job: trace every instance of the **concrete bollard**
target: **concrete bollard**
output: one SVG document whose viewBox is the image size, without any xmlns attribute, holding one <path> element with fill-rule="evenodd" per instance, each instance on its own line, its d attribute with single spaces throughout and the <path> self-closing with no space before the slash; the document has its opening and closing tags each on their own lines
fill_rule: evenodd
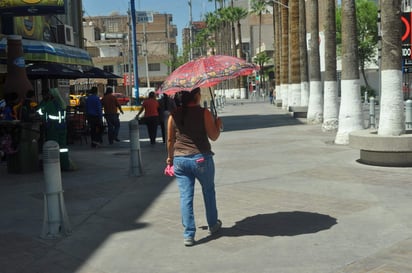
<svg viewBox="0 0 412 273">
<path fill-rule="evenodd" d="M 44 201 L 44 218 L 41 236 L 43 238 L 53 239 L 58 237 L 62 234 L 67 235 L 71 233 L 71 229 L 65 207 L 63 195 L 60 161 L 60 149 L 59 144 L 55 141 L 47 141 L 43 146 L 43 168 L 45 184 Z"/>
<path fill-rule="evenodd" d="M 143 172 L 142 169 L 142 165 L 141 154 L 140 145 L 139 128 L 139 124 L 137 120 L 133 119 L 129 123 L 130 146 L 131 151 L 130 152 L 130 175 L 133 176 L 141 176 Z"/>
<path fill-rule="evenodd" d="M 372 128 L 376 128 L 376 123 L 375 106 L 375 99 L 374 97 L 370 97 L 369 112 L 369 127 Z"/>
<path fill-rule="evenodd" d="M 407 100 L 405 103 L 405 129 L 407 130 L 411 130 L 412 128 L 412 100 Z"/>
</svg>

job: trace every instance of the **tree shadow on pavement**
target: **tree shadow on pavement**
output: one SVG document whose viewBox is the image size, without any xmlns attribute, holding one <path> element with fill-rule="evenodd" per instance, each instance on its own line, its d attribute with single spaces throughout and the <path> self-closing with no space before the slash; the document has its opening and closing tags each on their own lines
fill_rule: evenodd
<svg viewBox="0 0 412 273">
<path fill-rule="evenodd" d="M 328 215 L 310 212 L 296 211 L 291 212 L 281 212 L 265 214 L 260 214 L 248 217 L 236 222 L 234 226 L 228 228 L 224 227 L 216 234 L 200 239 L 196 244 L 200 244 L 223 237 L 257 236 L 265 236 L 269 237 L 282 236 L 293 236 L 305 234 L 316 233 L 320 231 L 330 229 L 333 225 L 337 224 L 337 219 Z"/>
<path fill-rule="evenodd" d="M 300 121 L 286 114 L 277 115 L 275 114 L 270 114 L 268 115 L 255 115 L 233 116 L 223 116 L 222 119 L 224 126 L 224 131 L 235 131 L 256 129 L 278 127 L 283 126 L 300 125 L 305 124 Z"/>
</svg>

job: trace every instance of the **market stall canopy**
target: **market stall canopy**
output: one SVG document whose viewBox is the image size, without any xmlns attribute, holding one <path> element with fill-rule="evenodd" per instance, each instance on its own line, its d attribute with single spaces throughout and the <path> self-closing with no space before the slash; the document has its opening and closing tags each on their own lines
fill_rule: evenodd
<svg viewBox="0 0 412 273">
<path fill-rule="evenodd" d="M 29 79 L 75 79 L 84 77 L 83 73 L 75 69 L 72 69 L 68 67 L 58 63 L 31 63 L 26 66 L 26 73 Z"/>
<path fill-rule="evenodd" d="M 44 41 L 23 39 L 22 42 L 23 47 L 24 55 L 26 62 L 49 62 L 72 65 L 93 66 L 92 60 L 88 52 L 80 48 L 73 47 L 61 44 L 52 43 Z M 7 37 L 0 40 L 0 59 L 6 60 L 7 58 L 6 49 L 7 51 Z"/>
<path fill-rule="evenodd" d="M 101 69 L 97 67 L 91 67 L 87 69 L 80 69 L 79 72 L 80 70 L 83 74 L 84 75 L 80 78 L 99 78 L 110 79 L 123 78 L 119 76 L 107 71 Z"/>
</svg>

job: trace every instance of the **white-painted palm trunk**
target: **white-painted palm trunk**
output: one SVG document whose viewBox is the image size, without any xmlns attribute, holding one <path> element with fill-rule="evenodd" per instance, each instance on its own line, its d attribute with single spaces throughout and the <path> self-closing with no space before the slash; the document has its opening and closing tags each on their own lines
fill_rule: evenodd
<svg viewBox="0 0 412 273">
<path fill-rule="evenodd" d="M 293 88 L 292 84 L 289 84 L 288 87 L 288 106 L 292 106 L 293 104 Z"/>
<path fill-rule="evenodd" d="M 338 100 L 338 96 L 337 81 L 324 81 L 324 118 L 322 126 L 322 131 L 336 131 L 338 128 L 338 117 L 339 111 Z"/>
<path fill-rule="evenodd" d="M 289 85 L 287 84 L 281 84 L 282 103 L 282 107 L 283 109 L 287 109 L 289 105 L 288 104 L 288 90 Z"/>
<path fill-rule="evenodd" d="M 282 98 L 282 94 L 281 85 L 279 84 L 280 85 L 276 85 L 276 100 L 280 100 L 281 102 Z"/>
<path fill-rule="evenodd" d="M 301 106 L 308 106 L 309 102 L 309 91 L 310 93 L 309 86 L 309 82 L 305 81 L 306 82 L 301 82 Z"/>
<path fill-rule="evenodd" d="M 338 131 L 335 138 L 335 144 L 343 144 L 345 145 L 349 143 L 349 133 L 355 131 L 364 129 L 364 123 L 361 103 L 360 88 L 360 82 L 358 78 L 353 80 L 342 80 L 341 83 L 342 91 L 340 108 L 339 113 L 339 118 Z"/>
<path fill-rule="evenodd" d="M 402 72 L 399 70 L 382 70 L 381 75 L 382 79 L 380 115 L 378 135 L 389 136 L 399 136 L 405 132 L 405 122 L 404 107 L 403 96 L 401 87 L 402 83 Z"/>
<path fill-rule="evenodd" d="M 308 108 L 307 119 L 307 123 L 310 124 L 321 124 L 323 120 L 323 101 L 322 86 L 322 82 L 320 81 L 310 81 L 310 92 Z"/>
<path fill-rule="evenodd" d="M 300 106 L 301 104 L 301 84 L 299 83 L 295 83 L 290 85 L 290 89 L 292 90 L 292 106 Z"/>
</svg>

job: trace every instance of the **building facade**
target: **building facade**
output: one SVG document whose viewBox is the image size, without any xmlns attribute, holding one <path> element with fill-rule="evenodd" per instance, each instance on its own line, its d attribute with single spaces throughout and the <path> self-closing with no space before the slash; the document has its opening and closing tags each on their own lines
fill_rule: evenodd
<svg viewBox="0 0 412 273">
<path fill-rule="evenodd" d="M 134 85 L 132 54 L 132 44 L 129 23 L 129 16 L 115 13 L 107 16 L 85 17 L 83 21 L 83 27 L 85 47 L 92 57 L 94 65 L 106 71 L 111 72 L 123 78 L 111 83 L 118 91 L 129 95 L 135 92 L 130 92 L 130 87 Z M 177 30 L 176 26 L 172 23 L 172 14 L 152 13 L 154 19 L 150 22 L 144 23 L 137 23 L 136 28 L 138 63 L 138 68 L 139 86 L 142 90 L 155 90 L 165 79 L 171 73 L 169 64 L 177 53 L 177 47 L 176 42 Z M 141 95 L 146 93 L 143 91 Z"/>
</svg>

